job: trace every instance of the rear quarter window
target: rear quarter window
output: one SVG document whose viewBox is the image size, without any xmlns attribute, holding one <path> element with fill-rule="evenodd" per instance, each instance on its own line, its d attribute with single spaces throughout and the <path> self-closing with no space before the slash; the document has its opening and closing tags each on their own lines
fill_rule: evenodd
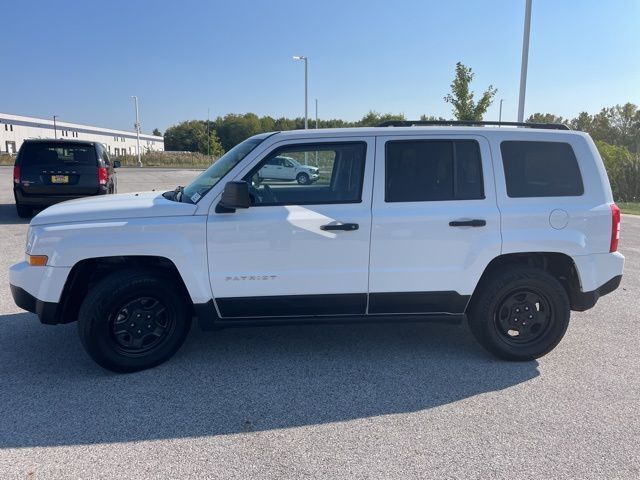
<svg viewBox="0 0 640 480">
<path fill-rule="evenodd" d="M 507 194 L 511 198 L 534 197 L 548 197 L 579 196 L 585 193 L 581 174 L 575 154 L 570 144 L 562 142 L 526 141 L 502 141 L 501 146 L 501 152 L 506 184 Z"/>
</svg>

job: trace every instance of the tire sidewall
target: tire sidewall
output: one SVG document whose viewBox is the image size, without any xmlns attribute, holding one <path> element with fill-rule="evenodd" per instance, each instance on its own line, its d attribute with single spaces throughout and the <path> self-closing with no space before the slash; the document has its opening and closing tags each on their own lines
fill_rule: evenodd
<svg viewBox="0 0 640 480">
<path fill-rule="evenodd" d="M 552 276 L 541 270 L 526 268 L 502 273 L 483 291 L 471 312 L 469 323 L 472 331 L 481 344 L 493 353 L 500 357 L 512 360 L 530 360 L 541 357 L 555 348 L 562 339 L 567 330 L 570 314 L 570 310 L 568 298 L 563 286 Z M 517 344 L 509 343 L 497 326 L 496 317 L 499 306 L 508 293 L 521 288 L 531 290 L 543 295 L 548 302 L 551 312 L 550 323 L 543 334 L 532 342 L 524 344 Z"/>
<path fill-rule="evenodd" d="M 170 288 L 171 278 L 144 274 L 133 275 L 124 280 L 116 273 L 96 285 L 86 298 L 80 309 L 78 326 L 81 340 L 88 353 L 99 365 L 116 372 L 131 372 L 153 367 L 165 361 L 177 351 L 184 341 L 188 333 L 191 322 L 186 303 L 175 288 Z M 153 297 L 161 301 L 167 309 L 167 314 L 172 316 L 174 324 L 172 330 L 162 343 L 148 353 L 138 356 L 129 356 L 118 352 L 111 330 L 110 317 L 116 310 L 135 298 L 146 296 Z"/>
<path fill-rule="evenodd" d="M 297 182 L 302 185 L 305 185 L 309 183 L 310 179 L 309 175 L 303 172 L 301 173 L 299 173 L 296 177 Z"/>
</svg>

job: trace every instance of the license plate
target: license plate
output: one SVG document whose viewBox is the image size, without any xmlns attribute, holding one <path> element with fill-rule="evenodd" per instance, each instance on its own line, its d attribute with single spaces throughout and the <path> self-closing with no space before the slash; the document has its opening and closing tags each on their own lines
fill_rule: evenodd
<svg viewBox="0 0 640 480">
<path fill-rule="evenodd" d="M 51 182 L 55 184 L 60 184 L 69 183 L 69 176 L 65 175 L 55 175 L 51 176 Z"/>
</svg>

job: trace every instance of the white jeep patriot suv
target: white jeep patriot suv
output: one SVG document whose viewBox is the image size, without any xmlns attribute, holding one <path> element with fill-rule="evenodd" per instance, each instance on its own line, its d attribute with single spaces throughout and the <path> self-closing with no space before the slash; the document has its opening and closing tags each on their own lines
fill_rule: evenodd
<svg viewBox="0 0 640 480">
<path fill-rule="evenodd" d="M 303 322 L 437 320 L 457 321 L 466 318 L 476 339 L 493 354 L 509 360 L 531 360 L 550 352 L 565 334 L 571 310 L 582 311 L 594 306 L 599 297 L 619 287 L 625 258 L 617 252 L 620 218 L 601 159 L 589 135 L 557 126 L 527 125 L 534 128 L 496 128 L 481 126 L 421 126 L 414 123 L 374 128 L 302 130 L 255 135 L 233 148 L 186 187 L 163 193 L 149 192 L 74 200 L 47 208 L 31 221 L 26 244 L 26 260 L 10 267 L 11 292 L 17 305 L 38 315 L 43 324 L 78 322 L 79 336 L 90 357 L 107 369 L 126 373 L 155 366 L 171 357 L 183 342 L 195 316 L 202 328 Z M 312 159 L 327 174 L 311 184 L 271 182 L 259 174 L 272 158 Z"/>
</svg>

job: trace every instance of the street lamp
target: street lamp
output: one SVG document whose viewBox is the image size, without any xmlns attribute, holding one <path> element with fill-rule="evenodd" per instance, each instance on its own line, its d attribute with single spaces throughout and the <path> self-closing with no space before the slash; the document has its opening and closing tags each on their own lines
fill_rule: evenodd
<svg viewBox="0 0 640 480">
<path fill-rule="evenodd" d="M 502 112 L 504 99 L 500 99 L 499 110 L 499 123 L 503 122 L 502 121 Z"/>
<path fill-rule="evenodd" d="M 318 100 L 316 97 L 315 102 L 315 128 L 318 129 Z"/>
<path fill-rule="evenodd" d="M 54 139 L 57 139 L 57 132 L 56 121 L 57 115 L 53 115 L 54 134 Z"/>
<path fill-rule="evenodd" d="M 138 167 L 142 167 L 141 155 L 140 150 L 140 125 L 139 118 L 138 99 L 137 95 L 130 97 L 134 99 L 135 107 L 136 120 L 134 126 L 136 130 L 137 142 Z"/>
<path fill-rule="evenodd" d="M 293 56 L 293 60 L 303 60 L 305 69 L 305 120 L 304 124 L 306 130 L 308 127 L 308 104 L 307 100 L 308 92 L 308 58 L 305 56 Z"/>
<path fill-rule="evenodd" d="M 518 122 L 524 122 L 524 111 L 526 87 L 528 60 L 529 44 L 530 30 L 531 14 L 532 0 L 526 0 L 525 13 L 525 18 L 523 38 L 523 43 L 521 65 L 521 72 L 519 98 L 518 117 Z"/>
</svg>

